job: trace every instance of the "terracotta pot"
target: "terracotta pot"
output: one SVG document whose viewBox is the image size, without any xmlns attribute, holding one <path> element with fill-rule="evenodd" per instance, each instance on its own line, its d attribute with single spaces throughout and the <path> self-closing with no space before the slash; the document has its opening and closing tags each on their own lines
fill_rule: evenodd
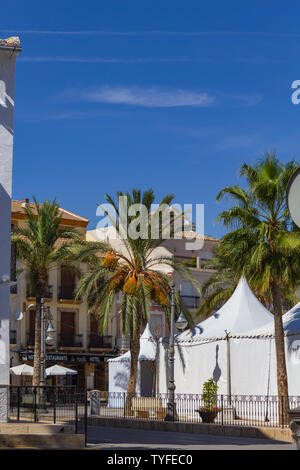
<svg viewBox="0 0 300 470">
<path fill-rule="evenodd" d="M 196 410 L 199 414 L 201 418 L 203 423 L 213 423 L 219 411 L 220 410 Z"/>
</svg>

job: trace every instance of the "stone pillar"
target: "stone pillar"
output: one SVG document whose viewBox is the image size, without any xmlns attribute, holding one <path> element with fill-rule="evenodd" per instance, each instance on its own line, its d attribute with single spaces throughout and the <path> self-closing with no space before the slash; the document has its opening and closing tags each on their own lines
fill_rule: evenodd
<svg viewBox="0 0 300 470">
<path fill-rule="evenodd" d="M 9 370 L 10 364 L 9 341 L 10 284 L 9 286 L 10 273 L 10 243 L 11 219 L 12 166 L 14 115 L 14 90 L 16 57 L 21 50 L 19 38 L 10 38 L 6 40 L 0 40 L 0 211 L 1 215 L 0 234 L 0 422 L 6 422 L 8 418 L 9 388 Z"/>
</svg>

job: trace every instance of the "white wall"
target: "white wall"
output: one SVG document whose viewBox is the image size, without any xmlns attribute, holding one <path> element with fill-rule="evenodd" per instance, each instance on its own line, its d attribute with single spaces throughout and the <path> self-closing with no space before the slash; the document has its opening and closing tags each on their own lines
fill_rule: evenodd
<svg viewBox="0 0 300 470">
<path fill-rule="evenodd" d="M 0 46 L 0 210 L 1 214 L 0 235 L 0 278 L 5 274 L 10 274 L 10 242 L 11 220 L 11 202 L 12 180 L 13 127 L 14 107 L 14 89 L 16 57 L 18 52 L 11 48 L 5 48 Z M 0 285 L 0 421 L 7 421 L 8 415 L 8 393 L 10 360 L 9 353 L 9 321 L 10 299 L 10 289 L 8 285 Z"/>
<path fill-rule="evenodd" d="M 231 376 L 231 389 L 232 395 L 277 395 L 276 347 L 274 338 L 263 337 L 259 338 L 244 338 L 230 338 Z M 182 393 L 201 394 L 204 382 L 213 376 L 219 387 L 218 394 L 226 395 L 228 391 L 227 384 L 227 348 L 225 339 L 207 342 L 180 344 L 175 347 L 175 373 L 176 393 Z M 285 345 L 289 392 L 289 396 L 300 396 L 300 335 L 285 336 Z M 167 358 L 168 344 L 159 342 L 158 382 L 157 389 L 159 393 L 167 393 L 168 365 Z"/>
</svg>

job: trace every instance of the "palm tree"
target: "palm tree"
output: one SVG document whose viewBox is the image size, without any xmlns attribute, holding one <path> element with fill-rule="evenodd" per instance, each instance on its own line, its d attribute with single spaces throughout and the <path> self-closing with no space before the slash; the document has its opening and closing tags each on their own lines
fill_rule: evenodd
<svg viewBox="0 0 300 470">
<path fill-rule="evenodd" d="M 294 161 L 284 164 L 279 161 L 273 153 L 267 153 L 265 157 L 253 166 L 244 163 L 239 173 L 246 178 L 247 188 L 243 190 L 239 185 L 226 187 L 217 195 L 217 201 L 226 196 L 232 199 L 235 205 L 221 213 L 218 218 L 225 226 L 235 228 L 231 232 L 224 236 L 222 240 L 223 249 L 230 258 L 237 271 L 244 273 L 256 292 L 263 294 L 270 290 L 274 316 L 275 339 L 276 347 L 278 396 L 288 397 L 288 385 L 285 355 L 284 336 L 282 318 L 282 294 L 281 289 L 293 289 L 299 281 L 299 260 L 300 242 L 299 231 L 295 230 L 291 221 L 286 204 L 285 194 L 288 182 L 297 167 Z"/>
<path fill-rule="evenodd" d="M 61 262 L 71 259 L 70 253 L 71 240 L 78 240 L 80 236 L 74 229 L 70 228 L 63 229 L 60 227 L 61 217 L 59 206 L 55 200 L 51 203 L 47 201 L 39 205 L 35 197 L 34 200 L 34 208 L 29 207 L 24 207 L 24 211 L 26 216 L 26 226 L 14 228 L 10 241 L 15 242 L 17 257 L 28 270 L 31 291 L 35 293 L 36 303 L 35 329 L 34 352 L 34 362 L 33 385 L 37 387 L 40 383 L 41 355 L 41 318 L 40 314 L 41 300 L 45 295 L 48 282 L 48 275 L 50 270 L 56 269 Z"/>
<path fill-rule="evenodd" d="M 219 309 L 232 295 L 237 285 L 239 277 L 234 271 L 230 258 L 222 255 L 220 249 L 221 245 L 218 245 L 214 251 L 214 257 L 208 260 L 202 261 L 202 268 L 209 269 L 212 271 L 212 275 L 201 285 L 201 296 L 202 300 L 199 307 L 196 312 L 196 318 L 206 318 L 213 314 L 214 311 Z"/>
<path fill-rule="evenodd" d="M 202 301 L 196 313 L 196 317 L 207 318 L 215 311 L 219 309 L 232 295 L 237 286 L 239 280 L 243 273 L 233 261 L 232 257 L 225 254 L 228 250 L 227 244 L 222 243 L 216 247 L 213 259 L 202 261 L 203 268 L 212 270 L 212 274 L 205 283 L 201 286 L 201 293 Z M 285 309 L 288 310 L 299 301 L 295 289 L 290 286 L 280 286 L 282 299 Z M 249 282 L 251 288 L 254 292 L 260 302 L 272 312 L 272 294 L 270 288 L 262 293 L 261 290 L 257 290 L 255 285 L 253 285 Z M 248 273 L 249 276 L 249 268 Z"/>
<path fill-rule="evenodd" d="M 147 214 L 142 222 L 146 223 L 146 230 L 141 225 L 140 229 L 145 231 L 143 237 L 134 238 L 128 229 L 128 237 L 121 240 L 122 244 L 115 248 L 108 244 L 93 242 L 86 249 L 81 249 L 76 259 L 78 261 L 89 261 L 92 269 L 80 280 L 77 290 L 77 295 L 87 300 L 89 308 L 98 314 L 99 322 L 99 331 L 103 333 L 107 327 L 109 315 L 117 294 L 121 293 L 120 310 L 120 318 L 122 333 L 129 333 L 131 358 L 127 398 L 127 405 L 130 410 L 131 398 L 135 395 L 138 367 L 138 360 L 140 349 L 140 328 L 145 325 L 150 315 L 150 300 L 163 307 L 168 319 L 170 311 L 171 280 L 170 271 L 174 270 L 187 279 L 199 290 L 198 284 L 194 279 L 189 269 L 177 260 L 158 249 L 166 237 L 167 228 L 159 222 L 158 238 L 151 238 L 151 229 L 157 229 L 159 209 L 163 215 L 168 211 L 174 196 L 170 195 L 165 196 L 156 211 L 150 215 L 151 207 L 154 201 L 154 190 L 142 191 L 133 189 L 132 193 L 118 193 L 116 197 L 127 196 L 129 214 L 134 204 L 143 204 L 147 210 Z M 125 231 L 118 205 L 111 196 L 105 195 L 106 199 L 114 209 L 117 217 L 112 222 L 118 236 Z M 193 321 L 188 309 L 184 306 L 177 293 L 176 297 L 177 311 L 182 308 L 192 327 Z M 128 225 L 138 222 L 138 216 L 129 216 Z M 172 219 L 173 234 L 176 220 L 176 214 Z M 180 230 L 182 230 L 182 219 L 180 218 Z"/>
</svg>

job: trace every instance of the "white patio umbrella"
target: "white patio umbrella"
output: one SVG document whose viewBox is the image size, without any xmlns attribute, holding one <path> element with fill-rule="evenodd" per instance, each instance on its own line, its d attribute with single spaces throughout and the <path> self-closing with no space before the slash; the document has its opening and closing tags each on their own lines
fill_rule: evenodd
<svg viewBox="0 0 300 470">
<path fill-rule="evenodd" d="M 49 376 L 57 376 L 76 375 L 78 372 L 76 370 L 70 369 L 56 364 L 46 369 L 46 375 Z"/>
<path fill-rule="evenodd" d="M 23 364 L 13 367 L 10 368 L 10 372 L 14 374 L 15 375 L 20 375 L 33 376 L 33 367 L 29 365 L 25 364 Z"/>
</svg>

